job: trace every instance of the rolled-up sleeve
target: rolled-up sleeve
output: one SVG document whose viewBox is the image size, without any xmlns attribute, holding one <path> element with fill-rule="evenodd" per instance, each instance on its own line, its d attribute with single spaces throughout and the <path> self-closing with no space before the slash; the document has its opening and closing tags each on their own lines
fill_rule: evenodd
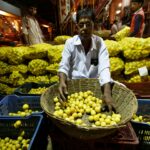
<svg viewBox="0 0 150 150">
<path fill-rule="evenodd" d="M 105 44 L 103 40 L 101 38 L 101 43 L 99 51 L 99 61 L 98 72 L 100 77 L 100 81 L 99 81 L 101 86 L 102 86 L 107 83 L 110 82 L 111 82 L 110 66 L 109 58 L 109 54 Z"/>
<path fill-rule="evenodd" d="M 70 39 L 66 41 L 64 49 L 62 53 L 62 59 L 60 63 L 58 72 L 60 72 L 65 73 L 68 77 L 70 69 L 70 65 L 71 51 L 71 45 L 69 41 Z"/>
</svg>

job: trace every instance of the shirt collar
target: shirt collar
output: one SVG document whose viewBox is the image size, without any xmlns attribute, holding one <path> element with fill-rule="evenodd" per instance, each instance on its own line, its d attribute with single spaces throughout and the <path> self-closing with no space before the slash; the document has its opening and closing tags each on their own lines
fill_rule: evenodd
<svg viewBox="0 0 150 150">
<path fill-rule="evenodd" d="M 97 49 L 95 40 L 95 36 L 93 34 L 91 37 L 92 41 L 92 45 L 91 50 L 96 50 Z M 76 37 L 75 35 L 74 44 L 75 45 L 82 45 L 79 35 L 77 35 Z"/>
<path fill-rule="evenodd" d="M 143 9 L 141 8 L 143 7 L 139 8 L 136 12 L 133 13 L 136 14 Z"/>
</svg>

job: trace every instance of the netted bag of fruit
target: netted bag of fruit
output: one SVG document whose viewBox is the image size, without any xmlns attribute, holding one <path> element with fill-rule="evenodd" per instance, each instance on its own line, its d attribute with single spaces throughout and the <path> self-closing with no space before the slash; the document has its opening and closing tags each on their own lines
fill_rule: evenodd
<svg viewBox="0 0 150 150">
<path fill-rule="evenodd" d="M 25 80 L 22 74 L 17 71 L 13 71 L 11 75 L 10 73 L 9 79 L 12 85 L 15 86 L 19 86 L 24 84 L 25 82 Z"/>
<path fill-rule="evenodd" d="M 33 59 L 35 60 L 31 60 L 28 64 L 28 70 L 34 75 L 38 75 L 36 76 L 41 75 L 42 75 L 46 74 L 47 70 L 46 72 L 46 67 L 48 66 L 48 62 L 44 60 L 40 59 Z"/>
<path fill-rule="evenodd" d="M 125 75 L 130 75 L 134 73 L 138 73 L 138 68 L 140 68 L 146 66 L 149 71 L 150 67 L 150 59 L 146 59 L 138 61 L 126 62 L 125 65 L 125 73 L 124 71 Z"/>
<path fill-rule="evenodd" d="M 49 84 L 50 83 L 49 78 L 49 76 L 47 75 L 43 76 L 36 76 L 36 79 L 37 83 L 42 83 Z"/>
<path fill-rule="evenodd" d="M 51 76 L 50 79 L 50 83 L 58 82 L 59 80 L 58 76 L 56 74 L 55 76 Z"/>
<path fill-rule="evenodd" d="M 5 75 L 1 76 L 0 77 L 0 83 L 8 84 L 12 84 L 11 83 L 9 79 L 9 75 L 3 76 Z"/>
<path fill-rule="evenodd" d="M 116 75 L 121 73 L 121 72 L 124 68 L 124 64 L 123 60 L 117 57 L 111 57 L 110 60 L 110 70 L 113 75 Z"/>
<path fill-rule="evenodd" d="M 119 43 L 121 47 L 122 50 L 135 50 L 133 49 L 139 50 L 143 50 L 144 48 L 144 39 L 140 38 L 131 37 L 127 37 L 123 39 L 124 40 L 119 41 Z"/>
<path fill-rule="evenodd" d="M 119 75 L 112 74 L 111 76 L 113 80 L 120 82 L 126 82 L 127 81 L 123 74 L 117 74 Z"/>
<path fill-rule="evenodd" d="M 146 49 L 150 51 L 150 36 L 149 38 L 145 38 L 144 40 L 143 49 Z"/>
<path fill-rule="evenodd" d="M 24 58 L 27 59 L 32 59 L 30 60 L 34 59 L 38 59 L 47 57 L 48 50 L 51 49 L 51 45 L 50 44 L 42 43 L 40 44 L 36 44 L 29 47 L 28 48 L 28 52 L 27 52 L 25 56 L 24 54 Z"/>
<path fill-rule="evenodd" d="M 66 40 L 72 37 L 67 35 L 66 35 L 62 35 L 60 36 L 56 36 L 54 39 L 55 44 L 65 44 Z"/>
<path fill-rule="evenodd" d="M 125 27 L 114 35 L 115 39 L 118 41 L 122 40 L 123 38 L 128 37 L 128 36 L 130 32 L 130 27 L 126 27 L 128 26 Z"/>
<path fill-rule="evenodd" d="M 46 70 L 52 74 L 57 74 L 57 72 L 59 65 L 58 63 L 53 63 L 55 64 L 50 64 L 47 68 L 46 66 Z"/>
<path fill-rule="evenodd" d="M 27 47 L 21 46 L 19 47 L 15 47 L 7 51 L 8 62 L 13 65 L 18 65 L 24 62 L 24 56 L 27 52 Z"/>
<path fill-rule="evenodd" d="M 123 54 L 126 59 L 133 60 L 137 60 L 143 58 L 145 58 L 149 56 L 150 52 L 149 50 L 129 50 L 131 49 L 123 51 Z"/>
<path fill-rule="evenodd" d="M 0 83 L 0 94 L 6 94 L 6 91 L 9 86 L 6 84 Z"/>
<path fill-rule="evenodd" d="M 13 94 L 16 89 L 16 87 L 8 87 L 5 91 L 6 95 L 8 95 Z"/>
<path fill-rule="evenodd" d="M 2 61 L 0 61 L 0 75 L 4 75 L 5 74 L 10 73 L 10 68 L 8 64 Z"/>
<path fill-rule="evenodd" d="M 8 95 L 13 93 L 14 92 L 16 88 L 12 87 L 10 87 L 6 84 L 0 83 L 0 94 Z"/>
<path fill-rule="evenodd" d="M 49 82 L 49 77 L 47 75 L 43 76 L 35 76 L 29 75 L 26 79 L 25 81 L 31 83 L 29 82 L 38 83 L 44 83 L 48 84 Z"/>
<path fill-rule="evenodd" d="M 57 63 L 55 62 L 59 63 L 62 57 L 62 52 L 64 48 L 64 45 L 53 45 L 49 51 L 48 49 L 48 56 L 50 63 Z"/>
<path fill-rule="evenodd" d="M 33 88 L 27 93 L 30 94 L 40 94 L 44 93 L 47 89 L 46 87 L 41 87 L 37 88 Z"/>
<path fill-rule="evenodd" d="M 10 65 L 10 72 L 17 71 L 24 74 L 27 73 L 28 69 L 27 65 L 21 64 L 19 65 Z"/>
<path fill-rule="evenodd" d="M 121 50 L 120 44 L 118 42 L 111 40 L 105 40 L 105 43 L 108 50 L 110 56 L 112 57 L 113 56 L 117 56 Z"/>
<path fill-rule="evenodd" d="M 8 51 L 13 48 L 8 46 L 2 46 L 4 47 L 0 47 L 0 60 L 5 61 L 7 61 L 7 51 Z"/>
<path fill-rule="evenodd" d="M 143 76 L 142 78 L 140 75 L 135 75 L 131 77 L 128 81 L 130 83 L 139 83 L 143 82 L 144 78 L 143 80 Z M 144 77 L 146 80 L 146 81 L 150 81 L 150 76 L 146 76 Z"/>
</svg>

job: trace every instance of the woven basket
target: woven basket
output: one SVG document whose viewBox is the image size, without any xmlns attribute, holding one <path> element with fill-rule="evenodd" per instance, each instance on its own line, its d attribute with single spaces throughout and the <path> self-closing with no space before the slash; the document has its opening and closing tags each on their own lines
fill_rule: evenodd
<svg viewBox="0 0 150 150">
<path fill-rule="evenodd" d="M 41 106 L 48 116 L 62 131 L 71 136 L 82 139 L 94 139 L 103 137 L 109 135 L 113 133 L 119 128 L 121 127 L 129 121 L 132 117 L 135 112 L 136 114 L 137 108 L 137 101 L 132 91 L 127 88 L 116 83 L 115 83 L 112 89 L 112 96 L 117 108 L 116 109 L 117 112 L 121 114 L 122 117 L 121 122 L 117 125 L 109 127 L 88 127 L 78 126 L 74 124 L 63 119 L 57 117 L 53 115 L 54 109 L 54 105 L 53 98 L 59 95 L 58 88 L 58 84 L 53 85 L 51 86 L 42 94 L 41 99 Z M 96 79 L 77 79 L 75 80 L 69 80 L 68 83 L 68 90 L 69 94 L 71 94 L 77 92 L 91 90 L 97 98 L 102 98 L 102 94 L 100 85 L 98 80 Z"/>
</svg>

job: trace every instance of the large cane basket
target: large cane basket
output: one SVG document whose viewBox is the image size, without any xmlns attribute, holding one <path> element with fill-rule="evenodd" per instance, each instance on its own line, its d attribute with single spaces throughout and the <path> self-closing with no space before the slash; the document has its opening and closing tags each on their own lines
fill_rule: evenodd
<svg viewBox="0 0 150 150">
<path fill-rule="evenodd" d="M 115 83 L 114 84 L 112 88 L 112 98 L 116 105 L 116 109 L 117 113 L 120 113 L 122 117 L 121 121 L 118 125 L 103 127 L 92 127 L 86 126 L 88 127 L 80 126 L 76 125 L 63 119 L 57 117 L 53 115 L 54 109 L 54 103 L 53 98 L 59 95 L 58 88 L 58 83 L 56 84 L 51 86 L 42 94 L 41 99 L 41 105 L 44 111 L 57 127 L 59 127 L 62 131 L 71 136 L 74 137 L 82 139 L 94 139 L 103 137 L 109 135 L 113 134 L 119 128 L 123 127 L 132 117 L 135 112 L 136 114 L 137 108 L 137 100 L 135 96 L 132 91 L 125 87 L 119 84 Z M 69 94 L 82 91 L 83 92 L 89 90 L 93 92 L 96 97 L 101 98 L 102 98 L 102 94 L 100 84 L 98 79 L 77 79 L 75 80 L 69 80 L 68 83 L 68 90 Z"/>
</svg>

